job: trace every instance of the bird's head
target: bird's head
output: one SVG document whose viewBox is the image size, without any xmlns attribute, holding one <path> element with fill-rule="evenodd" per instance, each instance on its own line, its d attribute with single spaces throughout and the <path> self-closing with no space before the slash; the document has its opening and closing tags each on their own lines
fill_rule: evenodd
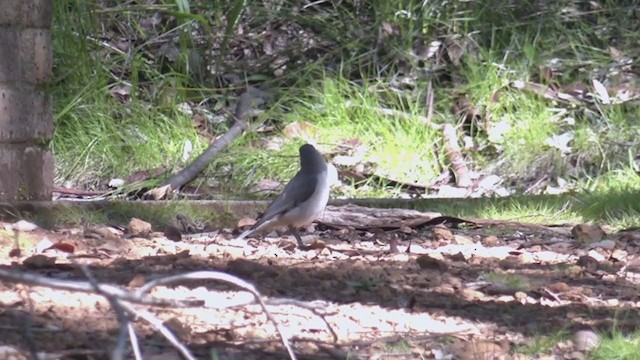
<svg viewBox="0 0 640 360">
<path fill-rule="evenodd" d="M 322 155 L 317 151 L 313 145 L 309 144 L 305 144 L 299 148 L 301 170 L 304 172 L 311 172 L 315 173 L 320 172 L 326 170 L 327 166 L 326 162 Z"/>
</svg>

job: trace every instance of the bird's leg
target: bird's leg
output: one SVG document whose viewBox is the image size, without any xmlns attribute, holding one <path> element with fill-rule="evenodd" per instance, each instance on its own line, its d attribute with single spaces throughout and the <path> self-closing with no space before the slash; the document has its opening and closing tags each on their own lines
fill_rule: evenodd
<svg viewBox="0 0 640 360">
<path fill-rule="evenodd" d="M 302 250 L 307 250 L 311 247 L 309 247 L 303 244 L 301 237 L 297 230 L 294 226 L 288 226 L 288 229 L 290 232 L 296 239 L 298 243 L 299 248 Z"/>
</svg>

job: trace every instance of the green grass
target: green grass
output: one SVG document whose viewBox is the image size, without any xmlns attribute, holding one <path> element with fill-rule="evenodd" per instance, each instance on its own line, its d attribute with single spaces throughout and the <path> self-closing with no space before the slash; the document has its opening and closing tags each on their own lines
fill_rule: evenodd
<svg viewBox="0 0 640 360">
<path fill-rule="evenodd" d="M 516 347 L 515 351 L 518 353 L 528 355 L 534 356 L 538 355 L 543 354 L 550 351 L 560 342 L 569 339 L 569 333 L 565 330 L 560 330 L 555 333 L 535 336 L 527 342 L 527 344 Z"/>
<path fill-rule="evenodd" d="M 634 104 L 565 106 L 508 85 L 515 81 L 547 82 L 540 76 L 543 68 L 555 68 L 553 81 L 563 85 L 590 84 L 595 74 L 604 74 L 617 63 L 608 47 L 613 46 L 630 57 L 640 23 L 625 6 L 604 1 L 597 11 L 571 12 L 577 5 L 570 2 L 546 3 L 527 1 L 505 6 L 499 1 L 438 3 L 374 1 L 364 4 L 322 3 L 294 12 L 289 3 L 264 8 L 235 1 L 219 7 L 195 1 L 180 9 L 173 1 L 160 2 L 161 16 L 178 20 L 163 22 L 153 30 L 143 25 L 158 8 L 132 7 L 95 8 L 92 2 L 67 0 L 55 3 L 54 28 L 55 79 L 52 89 L 55 100 L 55 136 L 52 145 L 56 162 L 56 182 L 87 188 L 103 188 L 109 179 L 160 166 L 174 172 L 190 161 L 182 157 L 188 142 L 193 146 L 192 157 L 202 151 L 210 140 L 195 129 L 191 117 L 176 109 L 179 103 L 198 103 L 219 117 L 234 105 L 235 94 L 244 84 L 228 85 L 201 78 L 191 67 L 190 54 L 200 54 L 202 62 L 223 73 L 245 74 L 252 85 L 270 85 L 276 99 L 256 121 L 276 127 L 273 134 L 249 132 L 218 156 L 193 185 L 216 185 L 222 197 L 246 197 L 248 187 L 264 178 L 286 181 L 297 169 L 297 149 L 306 139 L 284 137 L 281 150 L 266 150 L 259 144 L 284 136 L 278 131 L 291 122 L 307 121 L 317 128 L 311 139 L 327 152 L 343 141 L 357 139 L 367 148 L 362 160 L 367 163 L 367 172 L 402 182 L 428 184 L 448 169 L 438 125 L 452 123 L 463 129 L 451 106 L 462 96 L 468 98 L 481 117 L 473 149 L 464 150 L 465 160 L 472 170 L 502 175 L 509 187 L 522 190 L 541 177 L 566 179 L 580 195 L 529 201 L 521 199 L 491 200 L 473 205 L 444 204 L 445 213 L 538 222 L 579 221 L 611 222 L 620 227 L 638 223 L 637 176 L 628 169 L 629 160 L 640 153 L 640 110 Z M 292 46 L 278 53 L 292 61 L 279 77 L 274 76 L 271 57 L 245 64 L 243 55 L 254 34 L 262 34 L 267 23 L 277 28 L 285 23 L 312 36 L 318 45 L 316 58 L 300 51 L 305 36 L 289 38 Z M 341 188 L 337 197 L 398 197 L 402 192 L 375 178 Z M 413 53 L 417 44 L 428 45 L 435 40 L 443 41 L 440 58 L 420 59 Z M 549 138 L 566 133 L 574 135 L 567 155 L 548 145 Z M 447 49 L 452 38 L 465 46 L 458 66 L 448 64 Z M 174 62 L 159 55 L 159 46 L 173 36 L 178 54 Z M 436 96 L 430 125 L 420 122 L 427 113 L 427 82 L 431 81 Z M 112 95 L 114 88 L 130 86 L 129 99 L 122 101 Z M 214 137 L 226 131 L 227 124 L 209 124 L 208 132 Z M 125 52 L 117 49 L 115 39 L 136 39 Z M 404 116 L 382 115 L 380 109 L 393 109 Z M 503 127 L 502 136 L 489 135 L 493 127 Z M 238 24 L 244 27 L 241 35 L 233 30 Z"/>
<path fill-rule="evenodd" d="M 427 183 L 437 175 L 438 160 L 433 150 L 440 138 L 433 130 L 418 121 L 417 117 L 411 118 L 412 115 L 419 115 L 421 109 L 415 104 L 410 104 L 405 110 L 396 104 L 390 106 L 382 102 L 380 95 L 368 90 L 378 84 L 354 84 L 342 77 L 324 79 L 311 86 L 305 99 L 294 106 L 288 120 L 304 119 L 313 123 L 318 127 L 317 137 L 326 144 L 339 144 L 347 140 L 358 140 L 368 149 L 363 160 L 374 164 L 376 174 L 401 181 Z M 391 108 L 407 114 L 408 118 L 400 118 L 382 115 L 379 110 Z"/>
<path fill-rule="evenodd" d="M 515 274 L 492 272 L 482 273 L 482 278 L 491 283 L 497 286 L 505 288 L 514 291 L 526 291 L 531 290 L 533 286 L 530 280 L 522 276 Z"/>
<path fill-rule="evenodd" d="M 99 25 L 93 20 L 89 11 L 93 9 L 87 3 L 79 1 L 56 2 L 54 18 L 54 68 L 57 83 L 53 90 L 55 101 L 55 132 L 52 147 L 56 162 L 56 179 L 58 183 L 70 181 L 74 186 L 102 187 L 113 177 L 126 177 L 134 172 L 163 166 L 171 169 L 184 164 L 182 156 L 187 142 L 191 142 L 195 155 L 203 150 L 206 144 L 198 135 L 190 118 L 176 110 L 176 104 L 182 100 L 179 93 L 172 97 L 170 103 L 163 102 L 162 93 L 179 86 L 182 75 L 170 72 L 164 74 L 143 59 L 143 53 L 134 51 L 130 57 L 96 40 Z M 119 101 L 113 94 L 116 88 L 130 86 L 130 101 Z M 153 78 L 153 84 L 143 82 L 144 78 Z M 154 99 L 157 104 L 149 104 L 148 99 Z"/>
<path fill-rule="evenodd" d="M 630 360 L 640 358 L 640 332 L 636 332 L 631 334 L 624 334 L 616 330 L 611 336 L 601 335 L 602 340 L 600 344 L 588 357 L 589 360 Z"/>
</svg>

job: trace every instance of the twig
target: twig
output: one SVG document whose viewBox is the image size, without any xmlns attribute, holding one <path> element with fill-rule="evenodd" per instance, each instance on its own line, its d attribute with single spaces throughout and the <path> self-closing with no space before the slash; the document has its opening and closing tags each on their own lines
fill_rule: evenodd
<svg viewBox="0 0 640 360">
<path fill-rule="evenodd" d="M 145 299 L 145 295 L 154 287 L 183 280 L 204 279 L 218 280 L 230 283 L 251 292 L 265 313 L 268 320 L 272 322 L 291 360 L 296 360 L 297 358 L 290 344 L 289 339 L 282 330 L 273 316 L 268 310 L 265 302 L 255 287 L 251 284 L 237 277 L 225 273 L 209 271 L 199 271 L 157 279 L 149 282 L 136 291 L 130 292 L 114 286 L 94 283 L 61 280 L 48 278 L 37 275 L 9 271 L 0 269 L 0 279 L 40 286 L 44 286 L 64 290 L 91 293 L 98 293 L 109 300 L 110 298 L 119 300 L 117 303 L 128 312 L 140 317 L 158 329 L 185 358 L 195 360 L 186 347 L 182 345 L 166 326 L 149 312 L 138 310 L 123 301 L 137 304 L 167 306 L 185 306 L 187 302 L 165 301 Z M 201 304 L 203 302 L 199 301 L 195 303 Z M 331 332 L 335 334 L 331 328 Z"/>
<path fill-rule="evenodd" d="M 157 279 L 147 283 L 137 290 L 137 294 L 141 296 L 143 295 L 154 287 L 157 286 L 184 280 L 198 280 L 209 279 L 227 282 L 235 285 L 248 291 L 253 294 L 255 298 L 265 313 L 267 319 L 273 323 L 275 328 L 278 333 L 285 348 L 287 349 L 289 356 L 292 360 L 296 360 L 297 358 L 290 345 L 288 337 L 282 330 L 275 319 L 268 310 L 266 304 L 258 291 L 251 283 L 232 275 L 220 272 L 208 271 L 197 271 L 189 273 Z"/>
<path fill-rule="evenodd" d="M 325 317 L 325 315 L 332 315 L 330 314 L 321 314 L 318 310 L 326 308 L 326 304 L 324 304 L 315 306 L 311 304 L 292 299 L 271 299 L 266 301 L 266 304 L 273 306 L 284 305 L 291 305 L 306 309 L 310 311 L 317 316 L 324 322 L 334 341 L 334 343 L 338 343 L 338 336 L 331 325 L 328 322 Z M 337 312 L 332 313 L 336 314 Z"/>
<path fill-rule="evenodd" d="M 432 86 L 432 81 L 433 80 L 429 79 L 427 89 L 426 99 L 427 111 L 425 122 L 430 124 L 433 117 L 434 105 L 433 107 L 434 101 L 434 92 Z"/>
<path fill-rule="evenodd" d="M 115 348 L 113 349 L 111 357 L 112 360 L 123 360 L 125 357 L 127 333 L 129 333 L 129 338 L 135 337 L 134 333 L 129 331 L 133 329 L 130 325 L 129 318 L 126 313 L 119 300 L 112 295 L 101 291 L 100 286 L 90 271 L 86 264 L 82 264 L 75 262 L 81 269 L 96 292 L 106 298 L 115 312 L 120 326 Z M 134 349 L 134 354 L 140 353 L 139 349 Z M 137 341 L 132 342 L 132 346 L 138 345 Z M 142 358 L 136 357 L 137 360 Z"/>
<path fill-rule="evenodd" d="M 141 351 L 140 353 L 140 348 L 137 337 L 135 334 L 135 328 L 134 330 L 133 325 L 130 321 L 128 325 L 128 330 L 130 339 L 129 339 L 132 345 L 132 347 L 135 359 L 143 359 Z"/>
<path fill-rule="evenodd" d="M 93 286 L 88 282 L 73 281 L 54 279 L 32 274 L 21 272 L 17 272 L 0 269 L 0 279 L 4 279 L 9 281 L 70 291 L 74 291 L 88 293 L 97 293 Z M 162 299 L 148 298 L 142 298 L 134 293 L 113 285 L 98 284 L 99 291 L 119 299 L 120 300 L 138 304 L 165 307 L 186 307 L 203 305 L 201 300 L 193 301 L 178 301 Z"/>
<path fill-rule="evenodd" d="M 33 336 L 33 319 L 31 314 L 34 312 L 34 307 L 32 299 L 29 299 L 28 304 L 29 304 L 30 312 L 26 314 L 26 320 L 24 324 L 25 341 L 33 359 L 38 360 L 41 358 L 38 353 L 36 343 Z"/>
<path fill-rule="evenodd" d="M 191 353 L 187 347 L 183 345 L 171 331 L 164 325 L 162 321 L 149 312 L 145 310 L 139 310 L 128 304 L 121 304 L 128 312 L 133 314 L 137 317 L 139 317 L 146 321 L 158 330 L 186 359 L 191 360 L 197 360 Z"/>
</svg>

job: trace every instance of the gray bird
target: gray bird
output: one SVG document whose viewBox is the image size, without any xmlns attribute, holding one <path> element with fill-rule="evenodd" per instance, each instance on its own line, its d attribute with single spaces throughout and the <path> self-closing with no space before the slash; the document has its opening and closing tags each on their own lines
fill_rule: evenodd
<svg viewBox="0 0 640 360">
<path fill-rule="evenodd" d="M 324 209 L 329 199 L 330 187 L 336 175 L 334 168 L 329 166 L 319 152 L 311 144 L 305 144 L 299 148 L 300 160 L 300 169 L 284 188 L 282 193 L 271 203 L 253 226 L 241 234 L 236 240 L 240 240 L 257 231 L 270 230 L 286 226 L 291 234 L 295 237 L 300 248 L 305 248 L 297 228 L 310 224 Z"/>
</svg>

